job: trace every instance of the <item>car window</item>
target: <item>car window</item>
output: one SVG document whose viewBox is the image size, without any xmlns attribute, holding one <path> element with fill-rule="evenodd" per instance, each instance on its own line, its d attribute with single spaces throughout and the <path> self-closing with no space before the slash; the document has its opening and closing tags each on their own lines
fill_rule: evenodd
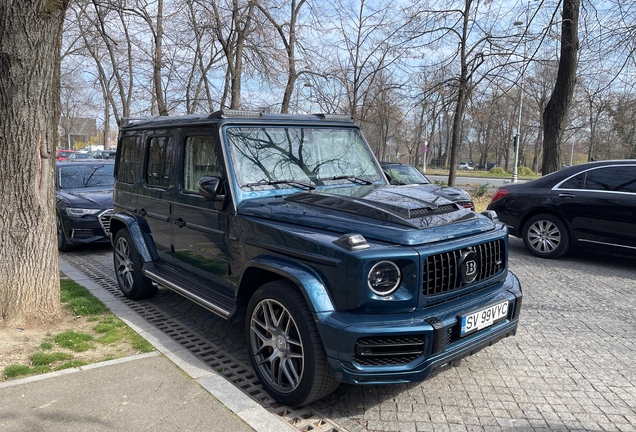
<svg viewBox="0 0 636 432">
<path fill-rule="evenodd" d="M 115 167 L 111 164 L 106 165 L 65 165 L 58 168 L 57 184 L 62 189 L 88 188 L 95 187 L 112 187 L 114 183 L 113 168 Z"/>
<path fill-rule="evenodd" d="M 428 184 L 430 183 L 426 177 L 418 170 L 414 167 L 409 165 L 405 165 L 399 166 L 395 165 L 395 166 L 384 167 L 388 172 L 391 178 L 391 184 L 397 185 L 418 184 Z"/>
<path fill-rule="evenodd" d="M 135 183 L 137 176 L 140 166 L 140 155 L 139 146 L 140 136 L 126 136 L 122 138 L 120 145 L 121 156 L 118 165 L 116 175 L 118 181 L 126 183 Z"/>
<path fill-rule="evenodd" d="M 602 191 L 631 192 L 636 192 L 636 166 L 612 166 L 610 167 L 605 167 L 589 170 L 578 174 L 562 183 L 559 189 L 580 189 Z"/>
<path fill-rule="evenodd" d="M 148 185 L 168 188 L 170 184 L 170 178 L 172 163 L 172 158 L 173 142 L 172 137 L 168 136 L 150 137 L 148 149 L 146 177 L 146 182 Z"/>
<path fill-rule="evenodd" d="M 183 190 L 189 192 L 198 192 L 198 181 L 205 175 L 221 177 L 221 169 L 216 150 L 215 141 L 212 136 L 191 136 L 186 138 L 184 158 L 183 177 Z"/>
</svg>

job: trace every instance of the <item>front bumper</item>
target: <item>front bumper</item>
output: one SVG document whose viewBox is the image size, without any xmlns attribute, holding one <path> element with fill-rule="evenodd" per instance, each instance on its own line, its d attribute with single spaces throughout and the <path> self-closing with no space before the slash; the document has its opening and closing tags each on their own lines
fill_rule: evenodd
<svg viewBox="0 0 636 432">
<path fill-rule="evenodd" d="M 510 272 L 500 287 L 469 301 L 457 300 L 447 308 L 436 308 L 434 313 L 424 310 L 408 314 L 391 314 L 368 316 L 335 312 L 318 315 L 318 324 L 331 368 L 340 381 L 352 384 L 386 384 L 422 381 L 435 369 L 470 355 L 505 338 L 516 334 L 521 306 L 522 294 L 518 279 Z M 458 336 L 460 324 L 457 315 L 481 309 L 494 302 L 506 301 L 510 302 L 507 316 L 489 327 L 463 337 Z M 363 364 L 364 355 L 360 355 L 361 346 L 370 346 L 389 360 Z M 386 341 L 390 341 L 391 347 L 380 345 Z"/>
<path fill-rule="evenodd" d="M 84 244 L 96 242 L 110 242 L 109 232 L 110 224 L 110 217 L 112 214 L 112 210 L 105 210 L 95 215 L 90 215 L 78 218 L 65 216 L 63 220 L 64 231 L 68 242 L 74 244 Z"/>
</svg>

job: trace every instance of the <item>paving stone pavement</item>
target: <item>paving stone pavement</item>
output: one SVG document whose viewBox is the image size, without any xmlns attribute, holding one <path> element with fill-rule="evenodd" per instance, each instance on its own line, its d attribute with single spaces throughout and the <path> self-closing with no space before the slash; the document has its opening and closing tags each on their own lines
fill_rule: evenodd
<svg viewBox="0 0 636 432">
<path fill-rule="evenodd" d="M 332 431 L 549 431 L 636 431 L 636 326 L 635 322 L 636 290 L 636 258 L 590 252 L 574 252 L 559 260 L 542 260 L 529 255 L 520 239 L 510 238 L 510 268 L 520 279 L 524 292 L 521 322 L 518 334 L 461 361 L 461 365 L 441 371 L 423 382 L 406 385 L 368 386 L 341 385 L 333 394 L 307 408 L 319 412 L 335 426 Z M 149 301 L 173 318 L 207 338 L 227 353 L 248 364 L 242 324 L 229 324 L 215 315 L 172 292 L 164 291 Z M 97 267 L 114 278 L 111 249 L 106 246 L 97 246 L 61 255 L 81 271 L 83 265 Z"/>
</svg>

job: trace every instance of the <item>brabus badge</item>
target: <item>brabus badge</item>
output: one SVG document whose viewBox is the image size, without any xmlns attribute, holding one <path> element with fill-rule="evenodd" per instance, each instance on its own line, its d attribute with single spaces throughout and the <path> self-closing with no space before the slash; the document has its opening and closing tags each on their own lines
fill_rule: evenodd
<svg viewBox="0 0 636 432">
<path fill-rule="evenodd" d="M 474 282 L 477 278 L 479 274 L 480 262 L 480 257 L 473 251 L 467 251 L 462 254 L 460 258 L 460 272 L 461 278 L 464 283 L 470 283 Z"/>
</svg>

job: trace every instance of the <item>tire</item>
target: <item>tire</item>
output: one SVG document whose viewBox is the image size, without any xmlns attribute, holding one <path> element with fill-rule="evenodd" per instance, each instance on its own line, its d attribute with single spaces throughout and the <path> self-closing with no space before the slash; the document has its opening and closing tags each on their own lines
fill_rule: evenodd
<svg viewBox="0 0 636 432">
<path fill-rule="evenodd" d="M 568 251 L 570 247 L 570 238 L 568 229 L 566 225 L 559 217 L 549 214 L 539 214 L 528 220 L 524 226 L 523 231 L 523 240 L 526 247 L 531 253 L 538 257 L 547 259 L 560 257 Z"/>
<path fill-rule="evenodd" d="M 335 390 L 339 383 L 335 378 L 328 363 L 325 351 L 313 317 L 302 295 L 293 284 L 285 280 L 279 280 L 265 284 L 252 296 L 247 311 L 245 327 L 248 344 L 248 353 L 255 371 L 261 383 L 271 396 L 283 403 L 293 406 L 305 405 L 326 396 Z"/>
<path fill-rule="evenodd" d="M 57 240 L 58 244 L 58 250 L 62 252 L 67 252 L 72 249 L 72 245 L 68 240 L 66 236 L 63 224 L 63 221 L 59 214 L 56 217 Z"/>
<path fill-rule="evenodd" d="M 135 247 L 130 235 L 126 229 L 122 229 L 117 232 L 115 238 L 113 252 L 113 257 L 116 276 L 120 289 L 125 296 L 131 299 L 136 300 L 152 296 L 158 291 L 157 287 L 152 284 L 151 280 L 143 275 L 143 262 Z"/>
</svg>

